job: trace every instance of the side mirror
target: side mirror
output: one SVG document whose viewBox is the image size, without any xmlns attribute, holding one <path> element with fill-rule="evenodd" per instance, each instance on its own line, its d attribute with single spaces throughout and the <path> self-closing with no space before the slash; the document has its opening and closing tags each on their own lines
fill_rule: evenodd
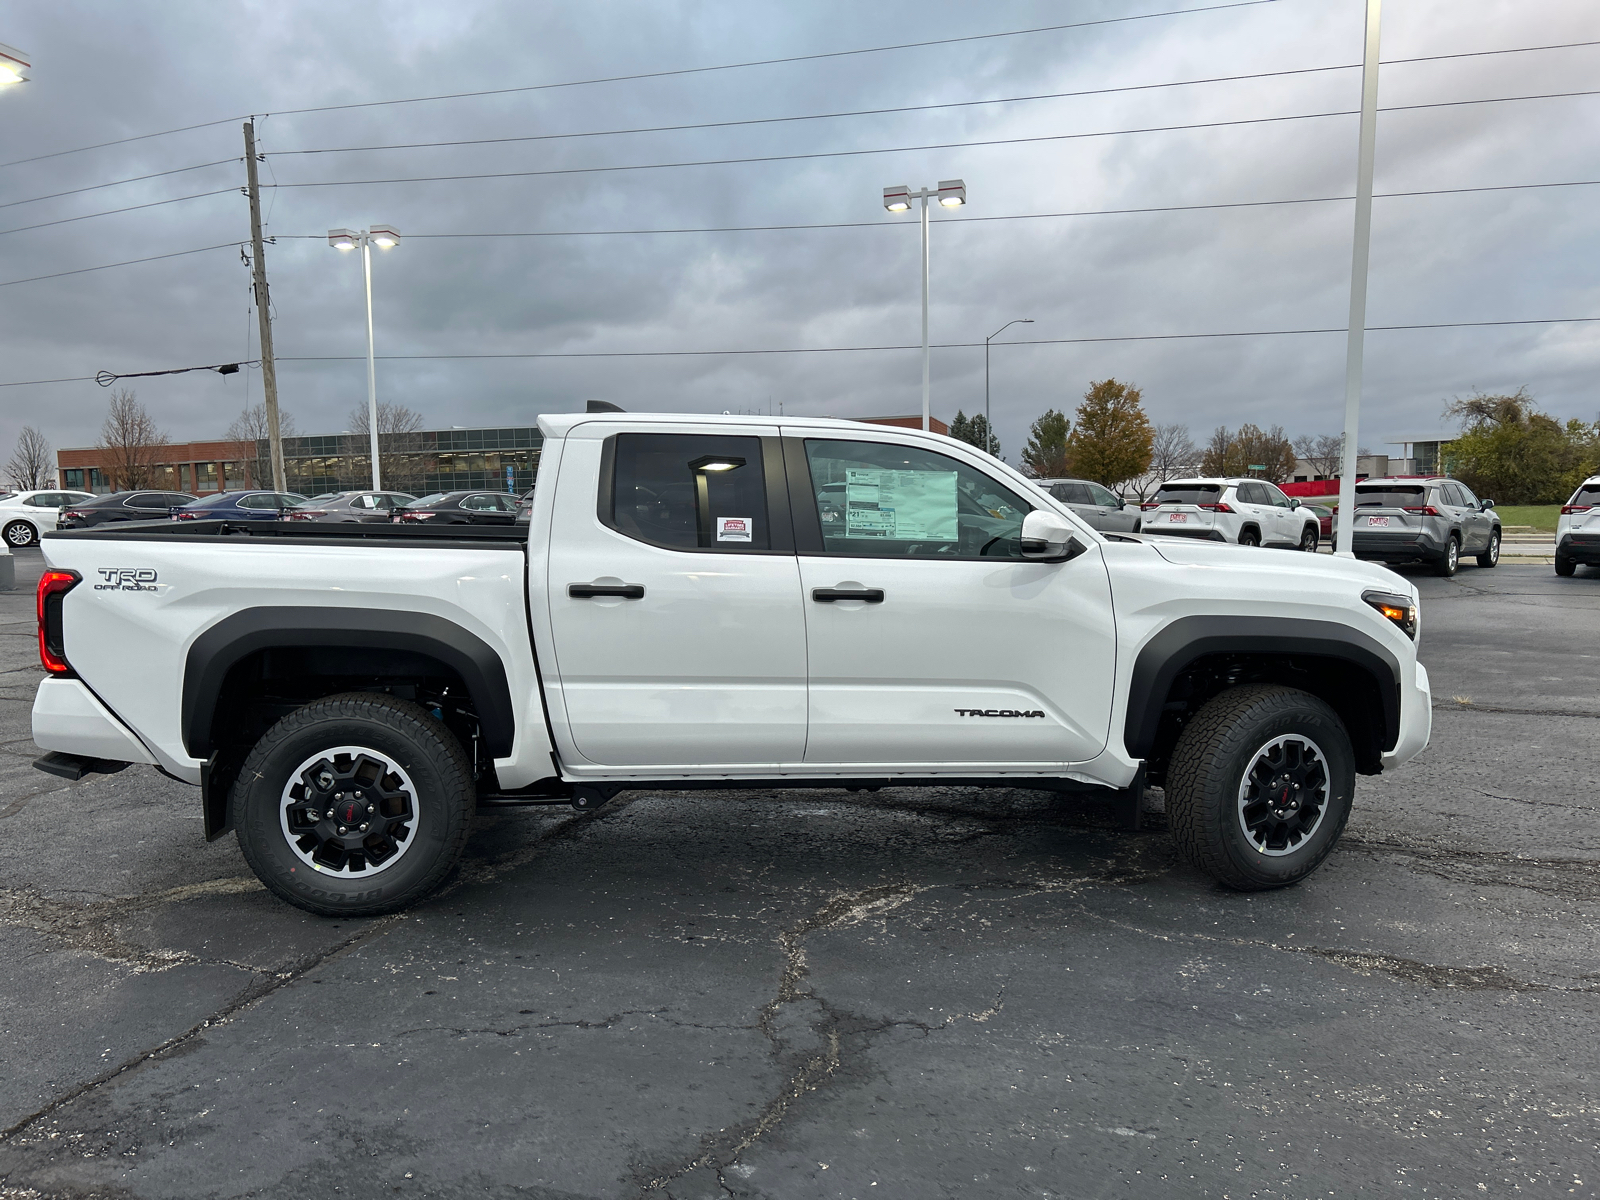
<svg viewBox="0 0 1600 1200">
<path fill-rule="evenodd" d="M 1076 530 L 1057 514 L 1035 509 L 1026 514 L 1023 520 L 1020 541 L 1021 553 L 1024 558 L 1046 561 L 1066 561 L 1083 553 L 1086 548 L 1075 536 Z"/>
<path fill-rule="evenodd" d="M 1291 510 L 1301 508 L 1301 503 L 1300 499 L 1293 497 L 1289 497 L 1289 506 Z"/>
<path fill-rule="evenodd" d="M 1491 499 L 1484 499 L 1480 501 L 1480 511 L 1487 511 L 1495 508 L 1495 501 Z"/>
</svg>

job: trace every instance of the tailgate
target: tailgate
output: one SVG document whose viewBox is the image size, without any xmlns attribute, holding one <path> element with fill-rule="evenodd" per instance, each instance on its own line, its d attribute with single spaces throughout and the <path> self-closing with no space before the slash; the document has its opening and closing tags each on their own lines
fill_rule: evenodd
<svg viewBox="0 0 1600 1200">
<path fill-rule="evenodd" d="M 1145 509 L 1142 518 L 1141 532 L 1148 533 L 1176 532 L 1180 533 L 1209 532 L 1216 526 L 1216 511 L 1193 504 L 1162 504 L 1152 509 Z"/>
</svg>

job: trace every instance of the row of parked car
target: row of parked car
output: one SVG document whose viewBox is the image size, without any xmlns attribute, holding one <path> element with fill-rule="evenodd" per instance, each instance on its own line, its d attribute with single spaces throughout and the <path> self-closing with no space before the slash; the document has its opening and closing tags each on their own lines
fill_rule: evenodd
<svg viewBox="0 0 1600 1200">
<path fill-rule="evenodd" d="M 182 492 L 140 490 L 97 495 L 79 491 L 29 490 L 0 494 L 0 535 L 11 549 L 36 545 L 42 533 L 53 529 L 77 529 L 127 521 L 219 519 L 233 521 L 311 521 L 341 523 L 390 522 L 491 525 L 512 525 L 525 518 L 532 493 L 519 497 L 497 492 L 462 490 L 417 497 L 404 492 L 363 490 L 332 493 L 309 497 L 297 493 L 262 490 L 227 491 L 202 498 Z"/>
</svg>

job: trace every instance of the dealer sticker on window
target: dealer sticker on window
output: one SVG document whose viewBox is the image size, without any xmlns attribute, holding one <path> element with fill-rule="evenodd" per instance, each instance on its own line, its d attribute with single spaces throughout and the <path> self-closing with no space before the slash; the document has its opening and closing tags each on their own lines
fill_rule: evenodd
<svg viewBox="0 0 1600 1200">
<path fill-rule="evenodd" d="M 716 517 L 716 536 L 718 542 L 739 542 L 748 543 L 752 541 L 753 519 L 748 517 Z"/>
</svg>

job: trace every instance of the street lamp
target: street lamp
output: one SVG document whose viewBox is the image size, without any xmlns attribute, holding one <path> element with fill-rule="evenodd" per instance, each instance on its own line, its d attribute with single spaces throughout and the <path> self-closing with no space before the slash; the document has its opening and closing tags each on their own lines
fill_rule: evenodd
<svg viewBox="0 0 1600 1200">
<path fill-rule="evenodd" d="M 990 413 L 990 341 L 1012 325 L 1020 323 L 1034 323 L 1033 319 L 1023 318 L 1010 321 L 985 339 L 985 399 L 986 443 L 984 447 L 985 451 L 989 453 L 989 445 L 992 440 L 992 419 Z"/>
<path fill-rule="evenodd" d="M 929 290 L 929 198 L 936 198 L 940 205 L 947 208 L 962 207 L 966 202 L 966 190 L 963 180 L 942 180 L 935 189 L 923 188 L 913 192 L 907 185 L 884 188 L 883 205 L 891 214 L 910 210 L 912 200 L 920 200 L 922 303 L 922 384 L 923 430 L 930 430 Z"/>
<path fill-rule="evenodd" d="M 31 69 L 30 56 L 23 51 L 0 43 L 0 87 L 28 81 L 30 77 L 27 72 Z"/>
<path fill-rule="evenodd" d="M 375 491 L 380 489 L 379 424 L 375 380 L 375 357 L 370 248 L 374 244 L 383 249 L 394 248 L 400 241 L 400 233 L 389 225 L 375 225 L 368 231 L 355 231 L 347 229 L 331 229 L 328 234 L 329 244 L 340 251 L 346 251 L 361 247 L 364 270 L 368 342 L 369 426 L 372 474 L 372 486 Z"/>
<path fill-rule="evenodd" d="M 690 461 L 688 465 L 695 477 L 698 536 L 699 546 L 705 547 L 714 545 L 709 494 L 709 473 L 720 473 L 735 470 L 745 465 L 746 460 L 739 456 L 707 454 Z"/>
</svg>

